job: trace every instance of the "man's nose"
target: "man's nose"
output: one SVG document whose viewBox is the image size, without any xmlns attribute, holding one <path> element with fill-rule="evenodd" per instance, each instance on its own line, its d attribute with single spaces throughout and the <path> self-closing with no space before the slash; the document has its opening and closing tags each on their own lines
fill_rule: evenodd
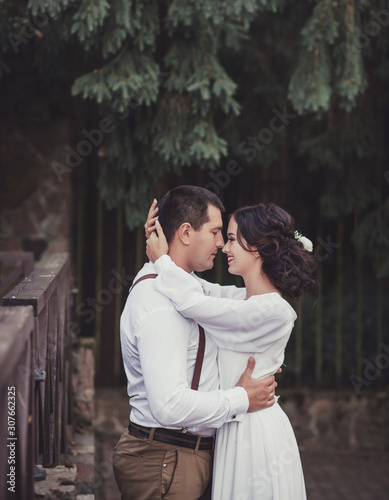
<svg viewBox="0 0 389 500">
<path fill-rule="evenodd" d="M 220 235 L 220 237 L 218 239 L 217 243 L 217 247 L 220 248 L 224 247 L 224 239 L 222 235 Z"/>
</svg>

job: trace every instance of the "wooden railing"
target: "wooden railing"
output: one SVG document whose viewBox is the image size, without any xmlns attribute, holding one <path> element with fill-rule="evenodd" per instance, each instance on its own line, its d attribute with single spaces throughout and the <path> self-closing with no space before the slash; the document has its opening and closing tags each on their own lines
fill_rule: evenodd
<svg viewBox="0 0 389 500">
<path fill-rule="evenodd" d="M 21 280 L 32 272 L 34 268 L 34 256 L 32 252 L 14 251 L 0 251 L 0 298 L 4 296 L 11 289 L 18 284 Z"/>
<path fill-rule="evenodd" d="M 71 340 L 69 314 L 69 258 L 67 254 L 56 254 L 49 257 L 44 264 L 35 270 L 2 299 L 4 307 L 0 307 L 0 421 L 2 425 L 0 431 L 4 445 L 0 451 L 0 498 L 33 499 L 34 465 L 54 466 L 62 463 L 66 460 L 68 427 L 71 422 L 70 402 L 71 386 Z M 8 479 L 10 471 L 15 473 L 15 487 L 16 495 L 7 489 L 11 486 L 2 478 Z M 13 471 L 9 460 L 11 448 L 5 443 L 15 443 L 14 451 L 15 467 Z M 15 408 L 9 403 L 13 386 Z M 17 420 L 12 429 L 13 418 Z M 14 437 L 8 434 L 14 432 Z"/>
<path fill-rule="evenodd" d="M 32 342 L 34 323 L 32 307 L 24 307 L 20 308 L 0 308 L 0 416 L 1 434 L 0 465 L 0 498 L 16 498 L 20 499 L 31 498 L 28 492 L 33 491 L 34 435 L 32 416 L 34 411 L 33 406 L 34 401 L 32 367 Z"/>
</svg>

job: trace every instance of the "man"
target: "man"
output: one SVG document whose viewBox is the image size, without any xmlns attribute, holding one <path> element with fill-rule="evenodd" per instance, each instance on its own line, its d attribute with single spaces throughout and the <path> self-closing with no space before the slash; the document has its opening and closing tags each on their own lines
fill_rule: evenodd
<svg viewBox="0 0 389 500">
<path fill-rule="evenodd" d="M 153 289 L 152 278 L 136 283 L 140 277 L 155 273 L 154 265 L 149 261 L 138 274 L 121 317 L 121 340 L 123 360 L 128 382 L 128 391 L 132 407 L 129 426 L 123 433 L 114 451 L 114 472 L 123 500 L 147 500 L 160 499 L 195 500 L 201 497 L 210 481 L 213 455 L 213 437 L 216 429 L 226 422 L 240 420 L 247 411 L 258 411 L 274 404 L 274 391 L 276 384 L 273 376 L 259 381 L 250 378 L 255 363 L 252 358 L 235 388 L 220 392 L 217 365 L 217 348 L 211 337 L 206 335 L 205 351 L 198 390 L 190 389 L 199 345 L 199 329 L 197 324 L 179 314 L 168 299 Z M 160 202 L 158 209 L 159 219 L 169 243 L 169 254 L 173 261 L 187 272 L 202 271 L 212 268 L 218 249 L 224 246 L 221 212 L 225 209 L 220 200 L 208 190 L 192 186 L 180 186 L 167 193 Z M 200 280 L 205 293 L 221 297 L 244 297 L 244 292 L 232 286 L 223 287 Z"/>
</svg>

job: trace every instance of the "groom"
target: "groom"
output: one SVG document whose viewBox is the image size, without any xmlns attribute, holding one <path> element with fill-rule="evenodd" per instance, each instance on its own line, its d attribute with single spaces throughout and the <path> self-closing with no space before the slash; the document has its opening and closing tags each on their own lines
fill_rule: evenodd
<svg viewBox="0 0 389 500">
<path fill-rule="evenodd" d="M 202 496 L 211 478 L 215 429 L 228 422 L 241 420 L 246 412 L 258 411 L 274 404 L 275 381 L 273 376 L 260 380 L 251 379 L 255 361 L 251 357 L 247 367 L 234 389 L 220 391 L 217 364 L 217 348 L 212 338 L 205 333 L 205 350 L 198 390 L 191 389 L 191 385 L 199 343 L 199 327 L 195 322 L 180 315 L 168 299 L 153 289 L 151 275 L 155 274 L 154 265 L 149 261 L 139 272 L 135 279 L 122 314 L 120 331 L 123 361 L 128 383 L 127 388 L 132 407 L 128 429 L 124 431 L 114 451 L 114 472 L 123 500 L 148 500 L 161 499 L 196 500 Z M 161 200 L 158 206 L 159 219 L 169 243 L 169 255 L 176 264 L 188 272 L 212 269 L 218 249 L 224 247 L 221 212 L 225 210 L 219 198 L 208 190 L 193 186 L 180 186 L 168 192 Z M 233 286 L 224 287 L 201 280 L 205 295 L 244 298 L 244 293 Z"/>
</svg>

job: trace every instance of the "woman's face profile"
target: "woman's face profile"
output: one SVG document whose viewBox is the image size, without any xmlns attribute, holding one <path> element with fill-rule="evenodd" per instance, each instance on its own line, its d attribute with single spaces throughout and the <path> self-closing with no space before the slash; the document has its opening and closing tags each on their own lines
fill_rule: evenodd
<svg viewBox="0 0 389 500">
<path fill-rule="evenodd" d="M 237 236 L 238 226 L 233 216 L 230 220 L 227 231 L 227 242 L 222 251 L 227 254 L 228 264 L 228 269 L 231 274 L 244 276 L 249 272 L 253 271 L 253 267 L 259 265 L 258 252 L 250 252 L 244 249 L 237 240 Z"/>
</svg>

